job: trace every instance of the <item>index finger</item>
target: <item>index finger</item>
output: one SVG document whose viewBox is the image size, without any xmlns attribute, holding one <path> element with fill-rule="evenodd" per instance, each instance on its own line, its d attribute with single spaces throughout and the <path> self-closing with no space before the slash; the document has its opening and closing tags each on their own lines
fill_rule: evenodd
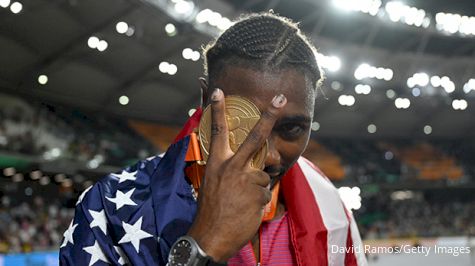
<svg viewBox="0 0 475 266">
<path fill-rule="evenodd" d="M 286 97 L 282 94 L 281 94 L 274 97 L 267 109 L 262 113 L 261 117 L 239 148 L 233 158 L 243 165 L 247 164 L 253 157 L 261 148 L 270 134 L 279 115 L 281 111 L 287 102 Z"/>
<path fill-rule="evenodd" d="M 225 116 L 225 106 L 224 95 L 223 91 L 219 89 L 215 89 L 211 96 L 211 130 L 210 157 L 215 156 L 220 157 L 229 147 L 229 137 L 228 128 Z"/>
</svg>

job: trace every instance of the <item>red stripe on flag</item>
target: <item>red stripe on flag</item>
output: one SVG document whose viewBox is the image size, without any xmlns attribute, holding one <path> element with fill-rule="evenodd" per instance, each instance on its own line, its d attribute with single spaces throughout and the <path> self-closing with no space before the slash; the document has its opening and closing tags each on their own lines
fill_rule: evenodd
<svg viewBox="0 0 475 266">
<path fill-rule="evenodd" d="M 202 108 L 197 108 L 193 115 L 189 118 L 185 124 L 182 129 L 176 137 L 174 141 L 174 143 L 178 142 L 179 141 L 192 133 L 195 128 L 199 127 L 200 120 L 202 113 Z"/>
<path fill-rule="evenodd" d="M 353 245 L 353 243 L 351 233 L 351 229 L 349 225 L 347 239 L 347 245 L 346 243 L 347 250 L 351 251 L 350 252 L 346 252 L 345 255 L 345 266 L 357 266 L 356 256 L 354 252 Z"/>
<path fill-rule="evenodd" d="M 297 162 L 293 165 L 282 179 L 282 185 L 283 193 L 288 213 L 289 225 L 291 232 L 291 240 L 294 248 L 296 261 L 298 265 L 307 265 L 324 266 L 328 265 L 328 257 L 327 230 L 323 222 L 318 204 L 312 190 Z"/>
<path fill-rule="evenodd" d="M 342 201 L 343 208 L 345 211 L 346 216 L 348 220 L 348 230 L 346 248 L 351 252 L 346 252 L 345 255 L 345 266 L 357 266 L 357 261 L 355 251 L 354 253 L 353 241 L 351 233 L 351 225 L 352 221 L 350 212 L 346 207 Z"/>
</svg>

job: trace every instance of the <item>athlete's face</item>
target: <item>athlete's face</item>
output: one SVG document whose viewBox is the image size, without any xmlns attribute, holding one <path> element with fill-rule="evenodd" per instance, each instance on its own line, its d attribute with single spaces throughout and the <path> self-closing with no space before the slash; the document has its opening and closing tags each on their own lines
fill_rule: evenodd
<svg viewBox="0 0 475 266">
<path fill-rule="evenodd" d="M 265 110 L 275 95 L 284 94 L 287 99 L 287 103 L 277 119 L 271 134 L 268 138 L 268 151 L 265 163 L 265 171 L 270 175 L 272 179 L 279 178 L 293 165 L 304 151 L 307 145 L 310 134 L 310 126 L 313 118 L 313 114 L 315 98 L 315 93 L 310 83 L 306 81 L 305 76 L 300 72 L 294 69 L 286 69 L 275 72 L 261 72 L 242 67 L 234 66 L 227 66 L 225 70 L 221 72 L 220 76 L 213 80 L 213 88 L 205 88 L 205 95 L 210 95 L 206 91 L 211 92 L 214 88 L 218 88 L 222 89 L 225 95 L 238 95 L 249 99 L 254 102 L 261 112 Z M 205 104 L 208 102 L 205 98 Z"/>
</svg>

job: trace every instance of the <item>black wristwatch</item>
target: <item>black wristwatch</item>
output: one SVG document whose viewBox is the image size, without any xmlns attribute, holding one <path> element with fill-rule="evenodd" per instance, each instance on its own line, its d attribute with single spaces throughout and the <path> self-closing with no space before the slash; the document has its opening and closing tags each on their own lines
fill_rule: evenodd
<svg viewBox="0 0 475 266">
<path fill-rule="evenodd" d="M 213 262 L 211 257 L 206 254 L 199 246 L 197 242 L 191 237 L 186 235 L 181 237 L 175 242 L 171 248 L 168 259 L 168 266 L 197 266 L 220 265 L 226 265 L 225 263 L 223 264 Z"/>
</svg>

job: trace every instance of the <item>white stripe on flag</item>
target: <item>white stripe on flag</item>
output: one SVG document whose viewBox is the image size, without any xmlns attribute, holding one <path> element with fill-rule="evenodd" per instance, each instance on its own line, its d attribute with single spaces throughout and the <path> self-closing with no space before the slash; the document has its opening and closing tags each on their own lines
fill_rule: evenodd
<svg viewBox="0 0 475 266">
<path fill-rule="evenodd" d="M 358 247 L 358 248 L 354 250 L 360 251 L 355 253 L 357 264 L 359 266 L 367 266 L 368 264 L 364 253 L 364 249 L 363 245 L 357 225 L 351 212 L 350 210 L 349 212 L 351 223 L 350 228 L 353 245 L 354 247 Z"/>
<path fill-rule="evenodd" d="M 345 249 L 347 240 L 349 223 L 341 199 L 337 190 L 330 181 L 329 181 L 309 165 L 310 164 L 301 157 L 298 161 L 299 165 L 311 188 L 315 197 L 316 202 L 319 207 L 324 224 L 327 229 L 327 242 L 328 266 L 343 266 L 345 259 L 345 253 L 337 252 L 332 252 L 332 246 L 336 246 Z"/>
</svg>

